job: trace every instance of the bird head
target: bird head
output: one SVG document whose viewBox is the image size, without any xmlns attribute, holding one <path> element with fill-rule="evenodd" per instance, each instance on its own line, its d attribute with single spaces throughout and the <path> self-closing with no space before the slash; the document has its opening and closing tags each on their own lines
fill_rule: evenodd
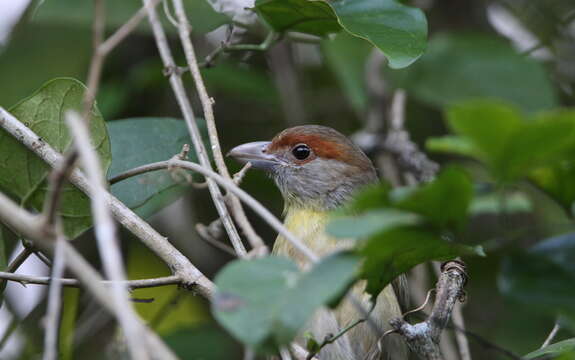
<svg viewBox="0 0 575 360">
<path fill-rule="evenodd" d="M 339 206 L 349 199 L 358 188 L 376 181 L 377 177 L 374 167 L 368 157 L 354 144 L 346 137 L 332 128 L 315 125 L 307 125 L 288 128 L 277 135 L 270 141 L 253 142 L 240 145 L 232 149 L 228 155 L 242 162 L 250 162 L 254 168 L 266 171 L 274 180 L 283 195 L 287 207 L 294 206 L 319 210 L 331 210 Z"/>
</svg>

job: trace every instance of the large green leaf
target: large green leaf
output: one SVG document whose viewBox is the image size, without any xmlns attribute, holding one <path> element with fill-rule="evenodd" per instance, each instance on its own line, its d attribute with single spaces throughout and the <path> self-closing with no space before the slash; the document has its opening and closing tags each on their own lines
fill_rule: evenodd
<svg viewBox="0 0 575 360">
<path fill-rule="evenodd" d="M 214 299 L 212 309 L 217 320 L 240 341 L 247 345 L 257 347 L 267 344 L 282 345 L 290 342 L 316 309 L 339 298 L 355 278 L 359 263 L 358 257 L 342 252 L 324 259 L 307 272 L 301 272 L 294 263 L 286 258 L 272 256 L 254 260 L 237 260 L 226 266 L 216 277 L 215 282 L 218 289 Z"/>
<path fill-rule="evenodd" d="M 504 183 L 513 181 L 527 175 L 532 170 L 542 166 L 553 166 L 566 158 L 567 152 L 570 148 L 575 148 L 575 112 L 571 111 L 548 112 L 534 117 L 524 117 L 512 106 L 498 101 L 486 100 L 472 100 L 450 107 L 447 112 L 447 120 L 453 131 L 459 136 L 459 140 L 441 141 L 440 151 L 451 151 L 464 155 L 472 155 L 486 164 L 497 181 Z"/>
<path fill-rule="evenodd" d="M 391 68 L 401 68 L 409 66 L 423 54 L 426 48 L 427 30 L 427 21 L 423 12 L 416 8 L 407 6 L 398 1 L 392 0 L 333 0 L 329 3 L 335 11 L 339 21 L 345 30 L 355 36 L 368 40 L 382 51 L 386 56 Z"/>
<path fill-rule="evenodd" d="M 529 57 L 517 53 L 508 42 L 489 35 L 457 33 L 436 34 L 430 41 L 425 55 L 413 66 L 399 73 L 391 73 L 397 86 L 407 89 L 412 96 L 440 108 L 471 98 L 486 97 L 497 98 L 511 102 L 525 111 L 531 112 L 553 108 L 558 103 L 553 86 L 543 65 Z"/>
<path fill-rule="evenodd" d="M 76 80 L 68 78 L 59 78 L 50 81 L 45 84 L 31 96 L 14 106 L 10 111 L 13 115 L 59 152 L 64 152 L 72 142 L 63 115 L 69 110 L 81 111 L 85 88 L 83 84 Z M 41 211 L 47 191 L 47 179 L 50 169 L 41 159 L 5 131 L 0 130 L 0 189 L 19 199 L 23 205 Z M 66 234 L 72 238 L 77 236 L 91 226 L 90 206 L 88 197 L 79 190 L 68 183 L 63 187 L 60 210 Z M 111 159 L 109 140 L 105 124 L 97 108 L 93 108 L 90 114 L 90 128 L 92 143 L 99 155 L 105 173 L 108 169 Z"/>
<path fill-rule="evenodd" d="M 418 264 L 432 260 L 441 261 L 449 260 L 458 256 L 469 255 L 484 255 L 483 250 L 479 247 L 474 248 L 455 243 L 427 229 L 414 227 L 400 227 L 374 235 L 367 242 L 358 252 L 365 257 L 361 276 L 368 281 L 367 292 L 375 296 L 396 277 Z"/>
<path fill-rule="evenodd" d="M 455 167 L 448 167 L 442 171 L 434 181 L 419 188 L 408 192 L 404 192 L 400 195 L 392 195 L 394 206 L 400 209 L 422 215 L 427 221 L 442 230 L 459 230 L 464 224 L 467 218 L 467 211 L 473 195 L 473 187 L 470 179 L 466 173 Z"/>
<path fill-rule="evenodd" d="M 337 21 L 337 18 L 327 2 L 321 1 L 295 0 L 257 0 L 255 8 L 260 16 L 277 32 L 294 31 L 320 36 L 324 36 L 331 33 L 338 32 L 341 28 Z"/>
<path fill-rule="evenodd" d="M 553 314 L 562 314 L 573 321 L 575 317 L 575 289 L 573 285 L 575 281 L 575 232 L 551 238 L 535 245 L 526 252 L 517 253 L 508 257 L 504 260 L 501 272 L 498 281 L 499 288 L 505 296 L 511 299 Z"/>
<path fill-rule="evenodd" d="M 211 325 L 189 326 L 183 327 L 162 337 L 166 343 L 180 359 L 216 360 L 231 359 L 238 359 L 239 357 L 230 354 L 239 354 L 242 350 L 234 340 L 220 328 L 212 324 Z"/>
<path fill-rule="evenodd" d="M 184 121 L 171 118 L 133 118 L 108 122 L 108 128 L 112 149 L 113 160 L 110 171 L 112 177 L 135 167 L 154 162 L 167 160 L 180 152 L 184 144 L 192 144 Z M 119 199 L 141 216 L 146 217 L 151 215 L 176 197 L 184 188 L 183 184 L 176 182 L 168 170 L 160 170 L 135 176 L 112 185 L 111 191 Z M 197 161 L 195 152 L 191 151 L 189 156 L 192 161 Z M 200 127 L 205 130 L 205 125 Z M 203 120 L 200 125 L 204 124 Z"/>
<path fill-rule="evenodd" d="M 261 17 L 277 32 L 296 31 L 321 36 L 336 32 L 342 28 L 354 36 L 367 40 L 380 49 L 387 57 L 392 68 L 400 68 L 408 66 L 420 57 L 426 49 L 427 23 L 425 16 L 421 10 L 407 6 L 395 0 L 345 0 L 321 1 L 297 0 L 256 0 L 256 8 Z"/>
<path fill-rule="evenodd" d="M 367 237 L 371 235 L 397 226 L 414 225 L 421 222 L 421 218 L 414 214 L 400 211 L 393 209 L 381 209 L 366 212 L 358 216 L 349 216 L 337 218 L 328 223 L 326 231 L 331 235 L 338 238 L 352 238 L 359 239 Z"/>
<path fill-rule="evenodd" d="M 527 354 L 523 357 L 528 360 L 534 359 L 545 358 L 551 356 L 558 356 L 567 353 L 575 351 L 575 338 L 571 338 L 552 344 Z M 567 359 L 573 359 L 568 357 Z"/>
</svg>

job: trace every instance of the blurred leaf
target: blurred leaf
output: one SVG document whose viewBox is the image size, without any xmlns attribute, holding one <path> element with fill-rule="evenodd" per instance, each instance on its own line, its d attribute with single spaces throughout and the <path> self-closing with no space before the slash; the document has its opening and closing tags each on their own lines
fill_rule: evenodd
<svg viewBox="0 0 575 360">
<path fill-rule="evenodd" d="M 427 35 L 427 21 L 423 12 L 417 8 L 407 6 L 398 1 L 392 0 L 333 0 L 328 3 L 334 10 L 342 27 L 353 35 L 367 40 L 376 46 L 385 54 L 391 68 L 403 68 L 408 66 L 418 59 L 425 51 Z"/>
<path fill-rule="evenodd" d="M 480 158 L 481 154 L 477 152 L 477 148 L 470 142 L 468 138 L 458 136 L 446 135 L 448 136 L 436 137 L 427 139 L 425 146 L 428 150 L 432 152 L 447 153 L 455 154 L 477 158 Z"/>
<path fill-rule="evenodd" d="M 320 36 L 324 36 L 331 33 L 338 32 L 341 28 L 333 11 L 327 2 L 321 1 L 297 0 L 257 0 L 255 4 L 256 11 L 276 32 L 295 31 Z"/>
<path fill-rule="evenodd" d="M 222 330 L 211 325 L 206 325 L 195 327 L 187 327 L 171 333 L 162 338 L 174 352 L 178 358 L 183 359 L 212 360 L 218 360 L 241 359 L 241 356 L 234 356 L 231 354 L 240 354 L 241 350 L 237 344 Z"/>
<path fill-rule="evenodd" d="M 360 239 L 393 227 L 410 225 L 414 225 L 421 222 L 421 218 L 417 215 L 392 209 L 381 209 L 366 212 L 361 215 L 335 218 L 327 225 L 326 232 L 338 238 L 349 238 Z"/>
<path fill-rule="evenodd" d="M 467 219 L 467 211 L 473 195 L 473 187 L 470 179 L 465 172 L 455 167 L 448 167 L 441 171 L 433 182 L 422 186 L 401 196 L 397 196 L 397 192 L 392 193 L 394 207 L 421 215 L 429 222 L 440 229 L 458 230 L 462 227 Z"/>
<path fill-rule="evenodd" d="M 405 71 L 393 73 L 396 86 L 406 89 L 417 98 L 440 108 L 471 98 L 486 97 L 497 98 L 508 101 L 526 111 L 531 112 L 553 108 L 558 102 L 551 82 L 543 65 L 529 57 L 517 53 L 507 42 L 493 36 L 478 34 L 463 34 L 456 32 L 436 35 L 430 40 L 426 54 L 416 64 Z"/>
<path fill-rule="evenodd" d="M 134 307 L 143 320 L 148 323 L 153 330 L 162 336 L 171 334 L 180 330 L 200 326 L 208 321 L 209 314 L 203 299 L 196 296 L 191 292 L 180 288 L 176 285 L 170 285 L 161 287 L 134 289 L 131 293 L 131 297 L 139 299 L 153 299 L 152 303 L 134 303 Z M 127 263 L 127 274 L 129 279 L 140 279 L 167 276 L 173 274 L 163 261 L 138 241 L 134 239 L 129 244 Z"/>
<path fill-rule="evenodd" d="M 80 27 L 91 28 L 94 15 L 93 2 L 70 0 L 55 0 L 53 1 L 41 1 L 34 12 L 32 19 L 35 23 L 67 25 L 67 26 L 78 28 Z M 211 31 L 223 24 L 229 22 L 228 18 L 214 11 L 206 1 L 184 1 L 188 16 L 194 27 L 194 32 L 203 33 Z M 123 0 L 121 1 L 113 1 L 107 2 L 105 7 L 106 25 L 112 31 L 117 29 L 132 17 L 142 6 L 141 0 Z M 138 31 L 152 32 L 147 21 L 143 21 L 138 27 Z M 171 32 L 176 32 L 174 26 L 166 26 L 169 24 L 163 15 L 160 18 L 164 23 L 166 31 Z M 161 12 L 161 3 L 157 10 Z"/>
<path fill-rule="evenodd" d="M 575 289 L 572 285 L 575 281 L 575 233 L 569 233 L 548 239 L 533 246 L 528 251 L 509 256 L 504 260 L 498 282 L 499 289 L 506 296 L 511 299 L 554 314 L 561 313 L 573 321 L 575 317 Z"/>
<path fill-rule="evenodd" d="M 63 115 L 69 110 L 81 111 L 85 89 L 84 85 L 75 79 L 65 78 L 59 78 L 49 81 L 32 95 L 11 108 L 10 112 L 25 125 L 35 132 L 42 140 L 48 143 L 57 151 L 61 153 L 67 149 L 72 141 Z M 50 169 L 41 159 L 5 131 L 0 129 L 0 189 L 18 198 L 23 205 L 31 207 L 38 211 L 42 210 L 43 204 L 47 191 L 47 179 Z M 71 184 L 65 184 L 62 191 L 60 213 L 63 219 L 65 232 L 70 238 L 74 238 L 91 226 L 91 215 L 89 198 Z M 101 160 L 103 171 L 107 172 L 111 159 L 109 140 L 105 124 L 98 110 L 94 108 L 91 113 L 90 128 L 92 142 Z"/>
<path fill-rule="evenodd" d="M 369 41 L 381 50 L 387 56 L 391 68 L 400 68 L 408 66 L 422 55 L 426 47 L 427 23 L 424 13 L 419 9 L 407 6 L 395 0 L 336 0 L 328 1 L 290 0 L 256 0 L 256 8 L 258 12 L 274 30 L 279 32 L 294 31 L 322 36 L 339 31 L 342 27 L 352 35 Z"/>
<path fill-rule="evenodd" d="M 212 307 L 215 318 L 238 339 L 247 345 L 257 347 L 271 341 L 275 346 L 289 343 L 317 308 L 338 299 L 352 282 L 355 277 L 359 262 L 358 258 L 345 252 L 324 259 L 307 272 L 300 272 L 295 264 L 286 258 L 272 256 L 253 260 L 237 260 L 226 266 L 216 277 L 215 282 L 218 289 Z"/>
<path fill-rule="evenodd" d="M 353 197 L 343 210 L 344 214 L 352 215 L 370 210 L 377 209 L 384 207 L 390 206 L 390 196 L 391 188 L 389 184 L 385 182 L 382 182 L 378 184 L 368 185 Z"/>
<path fill-rule="evenodd" d="M 61 360 L 70 360 L 74 359 L 74 339 L 76 328 L 76 324 L 80 299 L 80 289 L 74 288 L 63 288 L 63 292 L 62 297 L 63 301 L 62 308 L 62 316 L 60 324 L 59 339 L 60 352 Z"/>
<path fill-rule="evenodd" d="M 138 166 L 154 162 L 167 160 L 180 152 L 184 144 L 192 144 L 184 121 L 171 118 L 132 118 L 109 122 L 107 123 L 111 141 L 113 162 L 110 171 L 112 177 Z M 185 186 L 175 182 L 168 170 L 159 170 L 132 177 L 112 185 L 111 192 L 121 201 L 141 216 L 146 217 L 150 216 L 175 199 Z M 193 150 L 189 154 L 190 161 L 198 161 Z M 204 121 L 198 122 L 201 129 L 205 129 Z"/>
<path fill-rule="evenodd" d="M 448 240 L 434 233 L 421 228 L 406 227 L 392 229 L 371 237 L 359 251 L 365 258 L 362 270 L 362 277 L 368 281 L 366 291 L 376 297 L 381 291 L 386 286 L 399 275 L 407 271 L 416 265 L 430 260 L 443 261 L 449 260 L 458 256 L 469 255 L 476 255 L 485 256 L 481 247 L 474 248 L 458 244 Z"/>
<path fill-rule="evenodd" d="M 373 48 L 370 44 L 355 37 L 345 32 L 341 32 L 332 39 L 327 39 L 322 42 L 322 50 L 326 57 L 327 63 L 333 71 L 351 104 L 357 113 L 362 113 L 367 105 L 367 98 L 364 75 L 367 57 Z"/>
<path fill-rule="evenodd" d="M 570 339 L 564 340 L 547 346 L 541 349 L 537 350 L 525 355 L 524 358 L 528 360 L 542 358 L 542 357 L 557 356 L 566 353 L 571 352 L 575 350 L 575 337 Z"/>
<path fill-rule="evenodd" d="M 539 115 L 528 121 L 521 116 L 513 107 L 497 101 L 481 100 L 473 100 L 450 107 L 447 113 L 447 118 L 450 126 L 456 134 L 464 139 L 458 141 L 466 143 L 466 153 L 475 155 L 479 160 L 484 161 L 491 171 L 492 175 L 500 182 L 504 183 L 516 180 L 525 175 L 536 166 L 555 164 L 565 156 L 565 151 L 575 143 L 575 112 L 553 112 Z"/>
<path fill-rule="evenodd" d="M 473 200 L 470 207 L 470 213 L 476 215 L 488 213 L 498 214 L 503 213 L 510 214 L 522 212 L 530 212 L 532 209 L 532 205 L 530 199 L 522 193 L 516 192 L 517 193 L 504 194 L 505 199 L 501 199 L 502 194 L 493 193 L 485 195 L 476 196 Z"/>
<path fill-rule="evenodd" d="M 559 161 L 540 162 L 539 167 L 531 172 L 529 178 L 538 186 L 545 191 L 566 208 L 570 211 L 575 201 L 575 161 L 575 135 L 565 144 L 561 141 L 565 135 L 558 138 L 561 143 L 556 146 L 564 145 L 570 148 L 564 157 L 559 157 Z M 538 121 L 556 122 L 560 122 L 569 124 L 575 128 L 575 110 L 568 110 L 561 110 L 545 113 L 538 117 Z"/>
</svg>

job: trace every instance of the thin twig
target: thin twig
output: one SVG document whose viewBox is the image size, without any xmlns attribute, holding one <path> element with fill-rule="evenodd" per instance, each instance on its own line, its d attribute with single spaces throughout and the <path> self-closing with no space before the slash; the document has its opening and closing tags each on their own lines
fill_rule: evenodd
<svg viewBox="0 0 575 360">
<path fill-rule="evenodd" d="M 66 115 L 66 120 L 90 184 L 90 189 L 89 193 L 96 237 L 101 260 L 107 277 L 113 281 L 111 295 L 121 315 L 119 321 L 125 333 L 130 354 L 135 359 L 149 359 L 149 354 L 146 350 L 146 346 L 141 329 L 137 322 L 138 317 L 127 295 L 127 289 L 122 282 L 126 277 L 120 248 L 116 235 L 116 227 L 110 212 L 106 198 L 106 181 L 100 165 L 99 159 L 91 144 L 88 128 L 77 113 L 69 111 Z"/>
<path fill-rule="evenodd" d="M 143 242 L 149 248 L 163 260 L 181 280 L 183 285 L 187 287 L 192 287 L 200 294 L 207 298 L 211 296 L 214 287 L 212 282 L 208 279 L 179 251 L 154 229 L 110 193 L 106 192 L 106 199 L 116 220 Z M 0 127 L 4 129 L 49 165 L 53 167 L 61 161 L 62 156 L 49 145 L 40 138 L 31 130 L 0 106 Z M 90 193 L 90 185 L 84 175 L 77 169 L 70 174 L 69 181 L 85 193 Z M 27 228 L 29 219 L 21 214 L 14 214 L 17 229 Z M 34 228 L 38 236 L 42 236 L 44 233 Z M 15 211 L 28 213 L 18 207 Z"/>
<path fill-rule="evenodd" d="M 43 360 L 57 360 L 59 352 L 58 348 L 59 332 L 61 319 L 62 299 L 62 288 L 61 279 L 64 273 L 65 267 L 65 261 L 63 243 L 65 241 L 60 225 L 54 247 L 54 259 L 51 271 L 51 277 L 53 280 L 50 284 L 48 295 L 46 319 L 44 342 L 44 347 Z"/>
<path fill-rule="evenodd" d="M 548 346 L 553 340 L 560 328 L 560 326 L 558 322 L 557 321 L 554 325 L 554 326 L 546 339 L 540 348 L 541 349 L 542 349 Z"/>
<path fill-rule="evenodd" d="M 13 315 L 12 315 L 9 323 L 2 336 L 2 338 L 0 338 L 0 351 L 2 350 L 18 326 L 19 324 L 19 320 L 17 316 Z"/>
<path fill-rule="evenodd" d="M 225 178 L 232 179 L 226 166 L 220 145 L 213 109 L 214 100 L 208 94 L 202 77 L 199 68 L 193 45 L 190 38 L 190 27 L 185 11 L 182 0 L 173 0 L 174 7 L 178 21 L 178 29 L 188 66 L 202 105 L 204 117 L 206 121 L 212 153 L 219 174 Z M 253 249 L 265 248 L 264 242 L 257 234 L 249 222 L 240 202 L 235 196 L 231 195 L 230 200 L 232 213 L 237 223 L 243 231 Z M 236 252 L 238 247 L 233 243 Z M 246 254 L 238 253 L 241 256 Z"/>
<path fill-rule="evenodd" d="M 187 126 L 200 164 L 206 168 L 211 170 L 211 165 L 196 122 L 191 104 L 188 98 L 181 78 L 181 74 L 177 69 L 176 65 L 167 41 L 166 35 L 161 23 L 158 18 L 157 13 L 150 0 L 142 0 L 147 10 L 148 17 L 164 67 L 168 70 L 170 84 L 176 97 L 178 103 Z M 244 255 L 246 252 L 236 228 L 232 220 L 225 204 L 220 190 L 214 182 L 208 179 L 208 187 L 217 211 L 221 219 L 232 244 L 238 255 Z"/>
<path fill-rule="evenodd" d="M 174 275 L 163 277 L 146 279 L 128 280 L 122 282 L 124 286 L 130 289 L 147 288 L 174 285 L 180 284 L 181 281 L 179 277 Z M 29 284 L 44 285 L 48 285 L 53 281 L 53 277 L 44 277 L 0 271 L 0 278 L 9 281 L 19 282 L 25 285 Z M 63 278 L 59 280 L 64 287 L 72 287 L 77 288 L 82 286 L 78 279 Z M 113 282 L 107 280 L 103 280 L 101 284 L 108 286 Z"/>
</svg>

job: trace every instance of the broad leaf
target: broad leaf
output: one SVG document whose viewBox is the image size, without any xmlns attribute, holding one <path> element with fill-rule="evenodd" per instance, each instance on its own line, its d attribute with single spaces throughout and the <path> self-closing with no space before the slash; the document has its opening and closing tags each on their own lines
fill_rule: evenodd
<svg viewBox="0 0 575 360">
<path fill-rule="evenodd" d="M 503 194 L 505 195 L 494 193 L 485 195 L 475 196 L 470 206 L 469 212 L 474 215 L 485 214 L 499 214 L 503 213 L 507 214 L 531 212 L 532 208 L 532 204 L 529 198 L 522 193 L 516 192 L 515 193 Z M 503 195 L 505 198 L 501 199 Z"/>
<path fill-rule="evenodd" d="M 65 122 L 64 114 L 69 110 L 81 111 L 85 88 L 79 81 L 68 78 L 60 78 L 49 81 L 31 96 L 14 106 L 10 111 L 13 115 L 59 152 L 63 152 L 68 148 L 72 141 Z M 0 190 L 7 192 L 19 199 L 23 205 L 41 211 L 47 191 L 47 179 L 50 169 L 41 159 L 5 131 L 0 130 Z M 64 224 L 65 231 L 69 237 L 74 238 L 91 226 L 90 206 L 88 197 L 72 185 L 68 184 L 63 187 L 60 210 Z M 99 155 L 104 173 L 108 169 L 111 159 L 109 140 L 105 124 L 97 108 L 93 108 L 90 114 L 90 131 L 92 139 L 92 143 Z"/>
<path fill-rule="evenodd" d="M 367 40 L 377 47 L 384 53 L 388 60 L 391 68 L 403 68 L 408 66 L 418 59 L 425 51 L 427 35 L 427 21 L 423 12 L 419 9 L 407 6 L 396 0 L 333 0 L 328 3 L 334 10 L 340 23 L 344 29 L 353 35 Z"/>
<path fill-rule="evenodd" d="M 575 304 L 573 300 L 575 296 L 575 289 L 572 285 L 575 281 L 575 232 L 551 238 L 535 245 L 526 252 L 520 253 L 507 257 L 504 261 L 498 281 L 499 288 L 505 296 L 511 299 L 548 312 L 552 314 L 561 313 L 571 320 L 575 320 Z"/>
<path fill-rule="evenodd" d="M 442 171 L 434 181 L 411 191 L 398 195 L 398 192 L 392 193 L 392 199 L 395 207 L 403 210 L 412 212 L 423 216 L 425 220 L 434 226 L 442 230 L 448 229 L 454 231 L 461 229 L 467 218 L 467 210 L 473 195 L 473 187 L 470 179 L 466 173 L 459 169 L 454 167 L 448 167 Z"/>
<path fill-rule="evenodd" d="M 112 149 L 113 160 L 110 172 L 111 177 L 135 167 L 154 162 L 167 160 L 180 152 L 184 144 L 192 144 L 184 121 L 171 118 L 132 118 L 108 122 L 108 127 Z M 160 170 L 135 176 L 112 185 L 111 192 L 128 206 L 141 216 L 148 217 L 172 200 L 183 190 L 184 186 L 176 182 L 168 170 Z M 192 161 L 197 161 L 195 152 L 191 151 L 189 156 Z"/>
<path fill-rule="evenodd" d="M 455 243 L 423 228 L 407 227 L 403 228 L 397 228 L 372 236 L 368 241 L 358 252 L 365 257 L 361 276 L 368 281 L 367 292 L 375 296 L 396 277 L 418 264 L 432 260 L 441 261 L 449 260 L 458 256 L 469 255 L 477 255 L 484 256 L 483 250 L 479 247 L 473 248 Z"/>
<path fill-rule="evenodd" d="M 187 326 L 179 328 L 175 331 L 163 336 L 163 339 L 166 343 L 179 359 L 218 360 L 235 358 L 229 354 L 239 354 L 243 351 L 234 340 L 219 327 L 215 326 L 213 323 L 207 325 Z"/>
<path fill-rule="evenodd" d="M 383 52 L 387 57 L 392 68 L 400 68 L 408 66 L 422 55 L 426 47 L 427 23 L 425 16 L 421 10 L 407 6 L 395 0 L 344 0 L 322 1 L 296 0 L 256 0 L 256 9 L 262 18 L 277 32 L 296 31 L 321 36 L 336 32 L 342 28 L 352 35 L 369 41 Z"/>
<path fill-rule="evenodd" d="M 525 355 L 524 358 L 528 360 L 535 359 L 552 356 L 558 356 L 567 353 L 575 351 L 575 338 L 571 338 L 549 345 L 541 349 L 537 350 Z"/>
<path fill-rule="evenodd" d="M 569 149 L 575 147 L 575 112 L 565 111 L 548 113 L 530 118 L 524 117 L 513 107 L 497 101 L 483 100 L 473 100 L 453 106 L 447 111 L 447 119 L 451 128 L 460 138 L 457 142 L 457 146 L 450 145 L 452 150 L 460 154 L 472 155 L 486 164 L 497 181 L 501 183 L 512 182 L 526 175 L 535 168 L 542 166 L 553 166 L 565 158 Z M 461 144 L 465 144 L 462 152 Z"/>
<path fill-rule="evenodd" d="M 294 31 L 320 36 L 324 36 L 331 33 L 338 32 L 341 28 L 333 11 L 330 7 L 327 2 L 321 1 L 295 0 L 257 0 L 255 8 L 260 16 L 277 32 Z"/>
<path fill-rule="evenodd" d="M 436 34 L 429 42 L 426 54 L 415 64 L 405 71 L 390 74 L 395 78 L 395 85 L 405 89 L 416 98 L 439 108 L 452 105 L 458 102 L 474 98 L 485 97 L 496 98 L 510 102 L 525 111 L 532 112 L 554 108 L 558 103 L 553 86 L 544 65 L 527 56 L 518 54 L 508 42 L 492 36 L 479 34 L 452 33 Z"/>
<path fill-rule="evenodd" d="M 338 238 L 348 238 L 361 239 L 394 227 L 401 226 L 414 225 L 421 222 L 421 218 L 414 214 L 392 209 L 381 209 L 366 212 L 358 216 L 349 216 L 336 218 L 329 223 L 326 230 L 331 235 Z"/>
<path fill-rule="evenodd" d="M 301 272 L 293 262 L 285 258 L 273 256 L 254 260 L 237 260 L 226 266 L 216 277 L 215 282 L 218 289 L 213 302 L 212 309 L 217 320 L 235 337 L 248 346 L 259 347 L 265 344 L 281 345 L 289 343 L 317 308 L 340 298 L 355 277 L 359 262 L 358 258 L 345 252 L 327 257 L 307 272 Z"/>
</svg>

